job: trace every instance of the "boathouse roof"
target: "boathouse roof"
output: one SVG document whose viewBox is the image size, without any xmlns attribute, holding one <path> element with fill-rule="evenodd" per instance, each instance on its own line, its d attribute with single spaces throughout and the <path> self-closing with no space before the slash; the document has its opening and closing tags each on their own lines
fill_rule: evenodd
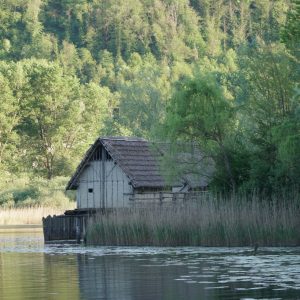
<svg viewBox="0 0 300 300">
<path fill-rule="evenodd" d="M 167 186 L 169 186 L 166 172 L 162 172 L 161 162 L 163 157 L 166 153 L 168 148 L 167 143 L 153 143 L 141 138 L 131 137 L 103 137 L 97 139 L 93 145 L 89 148 L 80 164 L 78 166 L 74 174 L 67 185 L 66 189 L 69 190 L 77 188 L 80 175 L 91 159 L 96 150 L 103 146 L 115 163 L 119 165 L 119 166 L 128 177 L 131 183 L 134 188 L 154 188 L 161 189 Z M 173 179 L 172 186 L 180 186 L 187 183 L 191 188 L 204 187 L 208 185 L 208 176 L 195 177 L 192 171 L 190 173 L 186 173 L 179 179 Z M 178 163 L 178 159 L 176 159 L 178 165 L 182 165 L 185 159 L 190 162 L 190 157 L 186 154 L 181 155 L 180 163 Z M 203 157 L 198 150 L 197 155 L 198 159 Z"/>
</svg>

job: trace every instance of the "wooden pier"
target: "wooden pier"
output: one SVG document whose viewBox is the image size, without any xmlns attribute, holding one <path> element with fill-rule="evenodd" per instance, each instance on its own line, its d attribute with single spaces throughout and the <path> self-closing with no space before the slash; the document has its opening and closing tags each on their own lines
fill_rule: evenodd
<svg viewBox="0 0 300 300">
<path fill-rule="evenodd" d="M 75 241 L 79 243 L 86 240 L 86 230 L 88 219 L 97 213 L 93 210 L 79 210 L 75 209 L 75 210 L 65 212 L 64 215 L 55 216 L 48 216 L 42 219 L 43 224 L 44 240 L 47 243 L 55 241 Z"/>
</svg>

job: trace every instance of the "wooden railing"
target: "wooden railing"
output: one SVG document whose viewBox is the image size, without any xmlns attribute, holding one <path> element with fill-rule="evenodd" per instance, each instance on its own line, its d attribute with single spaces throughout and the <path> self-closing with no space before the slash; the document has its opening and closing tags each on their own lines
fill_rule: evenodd
<svg viewBox="0 0 300 300">
<path fill-rule="evenodd" d="M 196 201 L 199 199 L 207 199 L 209 196 L 209 192 L 205 191 L 189 192 L 171 192 L 167 191 L 165 192 L 148 192 L 134 193 L 129 195 L 129 200 L 134 204 L 138 204 L 136 203 L 142 204 L 155 203 L 159 204 L 159 203 L 163 204 L 164 203 L 175 203 L 189 201 L 193 200 Z"/>
</svg>

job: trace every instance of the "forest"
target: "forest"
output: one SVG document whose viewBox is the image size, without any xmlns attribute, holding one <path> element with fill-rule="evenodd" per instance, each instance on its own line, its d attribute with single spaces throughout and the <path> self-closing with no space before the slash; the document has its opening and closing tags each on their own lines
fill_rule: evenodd
<svg viewBox="0 0 300 300">
<path fill-rule="evenodd" d="M 215 161 L 216 170 L 211 186 L 222 191 L 256 191 L 267 194 L 278 193 L 284 190 L 300 190 L 300 88 L 299 83 L 300 0 L 50 0 L 6 0 L 0 2 L 0 159 L 1 187 L 6 187 L 17 178 L 30 178 L 26 182 L 59 178 L 70 176 L 91 143 L 99 136 L 111 135 L 143 137 L 150 140 L 188 141 L 195 143 Z M 29 188 L 22 195 L 0 193 L 0 205 L 12 198 L 15 202 L 19 199 L 34 198 L 36 191 Z"/>
</svg>

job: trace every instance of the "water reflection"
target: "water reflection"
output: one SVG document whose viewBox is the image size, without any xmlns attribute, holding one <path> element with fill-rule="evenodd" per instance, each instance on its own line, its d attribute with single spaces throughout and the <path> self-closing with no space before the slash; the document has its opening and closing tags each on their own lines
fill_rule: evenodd
<svg viewBox="0 0 300 300">
<path fill-rule="evenodd" d="M 199 293 L 198 289 L 177 285 L 174 279 L 182 273 L 181 267 L 177 266 L 167 268 L 160 266 L 155 266 L 151 268 L 143 266 L 143 260 L 125 256 L 121 257 L 115 256 L 103 256 L 92 259 L 90 257 L 78 255 L 78 263 L 81 295 L 83 299 L 121 299 L 128 300 L 143 299 L 147 300 L 158 299 L 195 299 Z"/>
<path fill-rule="evenodd" d="M 52 299 L 52 296 L 56 295 L 55 299 L 79 299 L 79 294 L 77 270 L 77 263 L 70 264 L 62 257 L 54 257 L 40 253 L 31 253 L 27 254 L 13 253 L 0 253 L 0 299 Z"/>
<path fill-rule="evenodd" d="M 150 255 L 142 255 L 135 257 L 128 255 L 121 256 L 114 255 L 94 257 L 78 255 L 78 263 L 81 295 L 83 299 L 176 299 L 241 299 L 245 298 L 252 299 L 298 299 L 300 294 L 300 263 L 299 256 L 293 255 L 284 259 L 282 265 L 275 265 L 275 269 L 267 267 L 269 259 L 265 260 L 257 258 L 254 265 L 243 265 L 242 261 L 250 261 L 244 256 L 233 256 L 226 257 L 207 254 L 196 254 L 174 254 L 170 256 L 166 254 Z M 273 255 L 270 260 L 274 259 Z"/>
<path fill-rule="evenodd" d="M 79 292 L 77 264 L 77 260 L 73 258 L 73 263 L 70 264 L 67 257 L 43 253 L 44 246 L 41 232 L 34 231 L 32 232 L 12 232 L 0 234 L 0 299 L 56 299 L 80 299 Z"/>
<path fill-rule="evenodd" d="M 111 300 L 164 299 L 180 300 L 191 299 L 300 299 L 300 248 L 262 248 L 257 256 L 249 255 L 251 249 L 243 248 L 186 248 L 86 247 L 74 245 L 44 245 L 41 232 L 0 234 L 0 300 L 27 299 L 107 299 Z"/>
</svg>

